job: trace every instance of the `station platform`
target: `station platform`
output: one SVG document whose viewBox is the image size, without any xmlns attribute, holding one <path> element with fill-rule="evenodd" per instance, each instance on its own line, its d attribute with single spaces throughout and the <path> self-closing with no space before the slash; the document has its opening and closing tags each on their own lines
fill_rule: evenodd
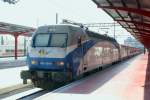
<svg viewBox="0 0 150 100">
<path fill-rule="evenodd" d="M 11 61 L 16 61 L 15 58 L 16 57 L 0 57 L 0 62 Z M 21 56 L 23 57 L 18 57 L 17 60 L 26 60 L 26 56 Z"/>
<path fill-rule="evenodd" d="M 38 100 L 50 100 L 48 99 L 55 100 L 101 100 L 99 99 L 104 100 L 150 100 L 150 54 L 148 60 L 148 53 L 144 54 L 146 55 L 142 54 L 140 55 L 132 58 L 128 60 L 114 65 L 108 68 L 94 74 L 84 79 L 82 79 L 67 85 L 56 90 L 46 94 L 38 98 L 35 99 Z"/>
<path fill-rule="evenodd" d="M 4 58 L 0 58 L 0 69 L 5 69 L 10 68 L 19 67 L 26 66 L 26 57 L 18 57 L 17 61 L 16 59 L 15 61 L 14 57 L 6 57 Z"/>
<path fill-rule="evenodd" d="M 21 66 L 23 67 L 10 68 L 4 69 L 0 69 L 0 94 L 2 90 L 3 92 L 3 89 L 5 89 L 9 87 L 16 86 L 14 85 L 22 84 L 22 79 L 20 77 L 20 72 L 23 70 L 28 70 L 28 67 L 26 66 Z"/>
</svg>

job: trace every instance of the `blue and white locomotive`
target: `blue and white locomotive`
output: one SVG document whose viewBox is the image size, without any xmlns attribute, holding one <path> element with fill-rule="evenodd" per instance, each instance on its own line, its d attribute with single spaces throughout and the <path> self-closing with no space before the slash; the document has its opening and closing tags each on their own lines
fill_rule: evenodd
<svg viewBox="0 0 150 100">
<path fill-rule="evenodd" d="M 56 25 L 42 26 L 38 28 L 32 37 L 31 42 L 28 48 L 27 60 L 29 68 L 29 70 L 21 72 L 21 77 L 24 81 L 25 84 L 27 79 L 31 79 L 35 86 L 44 88 L 42 87 L 46 84 L 48 84 L 58 82 L 62 82 L 75 79 L 81 76 L 85 73 L 98 68 L 100 69 L 106 65 L 114 63 L 120 60 L 121 58 L 119 46 L 115 39 L 87 30 L 83 29 L 82 27 L 71 25 L 59 24 L 61 25 Z"/>
</svg>

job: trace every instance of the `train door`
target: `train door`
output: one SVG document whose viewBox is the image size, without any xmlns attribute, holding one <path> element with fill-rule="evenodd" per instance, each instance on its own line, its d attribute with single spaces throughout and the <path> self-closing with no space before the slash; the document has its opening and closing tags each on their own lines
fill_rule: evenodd
<svg viewBox="0 0 150 100">
<path fill-rule="evenodd" d="M 102 58 L 103 56 L 102 63 L 103 65 L 107 64 L 108 60 L 107 57 L 108 59 L 107 46 L 107 42 L 104 41 L 103 44 L 103 51 Z"/>
<path fill-rule="evenodd" d="M 83 46 L 83 52 L 84 56 L 83 57 L 83 61 L 82 70 L 83 72 L 87 70 L 88 66 L 88 57 L 87 59 L 88 56 L 86 52 L 87 52 L 87 45 Z"/>
</svg>

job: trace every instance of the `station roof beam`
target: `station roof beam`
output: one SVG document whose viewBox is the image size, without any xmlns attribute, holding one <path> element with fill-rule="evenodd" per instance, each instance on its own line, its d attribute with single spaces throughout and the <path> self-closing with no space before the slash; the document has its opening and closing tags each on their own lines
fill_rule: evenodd
<svg viewBox="0 0 150 100">
<path fill-rule="evenodd" d="M 149 0 L 93 0 L 93 2 L 98 6 L 96 7 L 101 8 L 108 14 L 124 28 L 131 33 L 131 34 L 148 48 L 150 49 L 150 44 L 149 46 L 150 40 L 150 5 Z"/>
</svg>

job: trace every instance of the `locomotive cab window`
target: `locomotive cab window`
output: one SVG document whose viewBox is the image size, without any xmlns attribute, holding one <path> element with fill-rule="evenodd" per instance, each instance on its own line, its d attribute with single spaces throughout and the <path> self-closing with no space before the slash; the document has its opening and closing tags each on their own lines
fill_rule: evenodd
<svg viewBox="0 0 150 100">
<path fill-rule="evenodd" d="M 37 47 L 44 47 L 48 46 L 49 39 L 49 35 L 51 34 L 37 34 L 34 39 L 34 46 Z"/>
<path fill-rule="evenodd" d="M 33 42 L 33 46 L 36 47 L 66 47 L 67 43 L 67 34 L 63 33 L 50 33 L 52 34 L 48 33 L 41 33 L 39 34 L 38 34 L 34 37 Z"/>
<path fill-rule="evenodd" d="M 67 43 L 67 34 L 63 33 L 55 33 L 57 34 L 52 34 L 51 37 L 51 46 L 56 47 L 66 47 Z"/>
</svg>

